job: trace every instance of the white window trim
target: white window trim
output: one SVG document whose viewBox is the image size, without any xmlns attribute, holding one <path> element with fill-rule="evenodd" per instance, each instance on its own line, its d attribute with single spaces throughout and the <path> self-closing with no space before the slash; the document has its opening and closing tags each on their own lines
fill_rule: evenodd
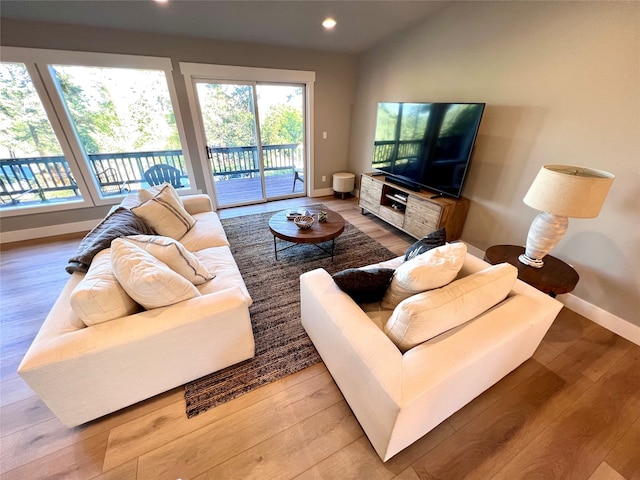
<svg viewBox="0 0 640 480">
<path fill-rule="evenodd" d="M 64 103 L 57 90 L 49 70 L 50 65 L 67 65 L 91 67 L 102 67 L 144 69 L 164 71 L 165 76 L 187 171 L 190 189 L 181 189 L 180 194 L 188 194 L 197 192 L 192 164 L 188 151 L 186 136 L 172 72 L 172 63 L 171 58 L 90 52 L 38 49 L 19 47 L 2 47 L 0 60 L 5 62 L 22 63 L 26 65 L 66 158 L 72 171 L 80 174 L 74 176 L 83 196 L 83 200 L 48 205 L 43 204 L 26 207 L 0 209 L 0 217 L 18 216 L 30 214 L 116 204 L 120 202 L 124 195 L 118 196 L 102 197 L 90 171 L 82 148 L 65 112 Z"/>
<path fill-rule="evenodd" d="M 313 107 L 315 72 L 311 71 L 276 69 L 192 63 L 179 62 L 180 72 L 184 75 L 188 99 L 193 121 L 199 157 L 205 177 L 205 185 L 208 193 L 214 198 L 214 188 L 213 173 L 207 157 L 204 153 L 206 149 L 205 135 L 195 85 L 199 81 L 232 81 L 242 83 L 266 82 L 292 84 L 304 84 L 306 89 L 305 96 L 305 109 L 307 117 L 305 121 L 305 137 L 307 144 L 305 163 L 307 175 L 310 180 L 307 184 L 307 192 L 313 192 L 314 165 L 313 124 Z"/>
</svg>

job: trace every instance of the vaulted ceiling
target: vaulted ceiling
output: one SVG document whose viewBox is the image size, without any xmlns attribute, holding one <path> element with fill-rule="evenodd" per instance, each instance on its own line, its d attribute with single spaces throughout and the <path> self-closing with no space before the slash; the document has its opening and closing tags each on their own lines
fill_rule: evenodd
<svg viewBox="0 0 640 480">
<path fill-rule="evenodd" d="M 363 0 L 322 1 L 310 0 L 249 1 L 239 0 L 170 0 L 165 3 L 145 0 L 0 0 L 0 17 L 112 28 L 135 31 L 185 35 L 215 39 L 296 47 L 338 52 L 359 53 L 417 23 L 446 6 L 447 1 Z M 334 31 L 325 31 L 320 24 L 328 15 L 338 21 Z"/>
</svg>

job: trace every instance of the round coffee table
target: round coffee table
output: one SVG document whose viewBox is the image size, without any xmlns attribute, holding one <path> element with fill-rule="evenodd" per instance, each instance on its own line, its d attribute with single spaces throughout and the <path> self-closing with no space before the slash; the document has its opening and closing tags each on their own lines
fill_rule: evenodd
<svg viewBox="0 0 640 480">
<path fill-rule="evenodd" d="M 324 210 L 327 214 L 327 222 L 318 222 L 318 209 L 305 208 L 301 208 L 302 211 L 307 210 L 314 218 L 314 222 L 311 228 L 304 230 L 297 227 L 293 220 L 288 220 L 287 215 L 291 210 L 280 211 L 272 216 L 269 221 L 269 228 L 274 237 L 274 250 L 276 261 L 278 258 L 278 252 L 292 247 L 298 244 L 313 244 L 326 253 L 330 254 L 333 262 L 335 246 L 335 238 L 339 236 L 344 230 L 345 226 L 345 221 L 339 214 L 330 210 Z M 279 250 L 277 248 L 277 238 L 293 244 Z M 318 244 L 328 241 L 332 241 L 331 250 L 327 250 Z"/>
</svg>

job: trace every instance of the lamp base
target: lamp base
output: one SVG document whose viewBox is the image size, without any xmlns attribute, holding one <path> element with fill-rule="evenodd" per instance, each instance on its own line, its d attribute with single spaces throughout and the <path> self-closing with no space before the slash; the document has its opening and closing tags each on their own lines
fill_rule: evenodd
<svg viewBox="0 0 640 480">
<path fill-rule="evenodd" d="M 524 264 L 530 266 L 534 268 L 541 268 L 545 265 L 542 259 L 537 259 L 528 257 L 526 254 L 521 254 L 518 258 L 519 261 Z"/>
<path fill-rule="evenodd" d="M 566 231 L 568 226 L 568 217 L 556 215 L 547 212 L 543 212 L 536 217 L 532 223 L 527 236 L 525 253 L 519 257 L 519 261 L 524 264 L 536 268 L 541 268 L 544 264 L 543 259 L 547 254 L 560 240 Z"/>
</svg>

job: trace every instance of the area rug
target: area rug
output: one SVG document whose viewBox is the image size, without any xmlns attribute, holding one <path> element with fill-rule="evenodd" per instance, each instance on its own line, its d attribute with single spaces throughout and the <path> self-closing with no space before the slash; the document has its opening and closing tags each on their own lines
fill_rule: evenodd
<svg viewBox="0 0 640 480">
<path fill-rule="evenodd" d="M 321 360 L 300 322 L 299 277 L 302 273 L 322 267 L 330 273 L 394 258 L 395 254 L 347 222 L 343 233 L 336 239 L 334 259 L 313 245 L 297 245 L 278 253 L 278 261 L 274 256 L 273 237 L 269 231 L 268 222 L 274 212 L 270 212 L 221 220 L 233 253 L 253 301 L 250 311 L 256 348 L 256 357 L 188 383 L 185 387 L 186 410 L 189 418 L 271 382 L 315 364 Z M 287 244 L 278 242 L 279 249 Z M 317 204 L 318 210 L 325 207 Z"/>
</svg>

